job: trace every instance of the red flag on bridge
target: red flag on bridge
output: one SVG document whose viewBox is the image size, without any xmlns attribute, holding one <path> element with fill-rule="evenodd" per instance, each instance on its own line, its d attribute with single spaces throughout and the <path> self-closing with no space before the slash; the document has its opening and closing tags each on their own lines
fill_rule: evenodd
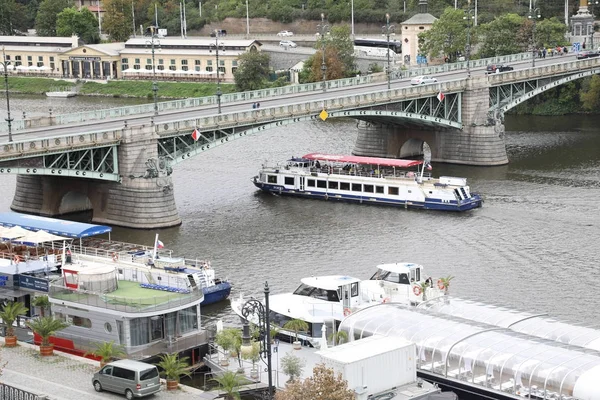
<svg viewBox="0 0 600 400">
<path fill-rule="evenodd" d="M 437 99 L 440 101 L 438 102 L 442 102 L 445 98 L 445 95 L 440 91 L 437 96 Z"/>
<path fill-rule="evenodd" d="M 197 141 L 200 137 L 200 132 L 196 129 L 195 128 L 191 135 L 194 141 Z"/>
</svg>

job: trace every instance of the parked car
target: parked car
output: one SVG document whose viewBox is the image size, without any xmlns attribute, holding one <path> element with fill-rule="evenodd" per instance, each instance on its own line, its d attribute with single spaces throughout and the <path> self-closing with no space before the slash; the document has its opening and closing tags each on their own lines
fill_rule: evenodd
<svg viewBox="0 0 600 400">
<path fill-rule="evenodd" d="M 420 76 L 414 77 L 411 81 L 411 85 L 422 85 L 426 84 L 437 83 L 437 79 L 429 75 L 422 75 L 424 76 Z"/>
<path fill-rule="evenodd" d="M 514 69 L 513 67 L 502 64 L 489 64 L 491 65 L 487 65 L 486 72 L 486 74 L 495 73 L 499 73 L 509 71 L 513 71 Z"/>
<path fill-rule="evenodd" d="M 289 47 L 296 48 L 297 46 L 298 45 L 294 42 L 289 40 L 283 40 L 279 42 L 279 46 L 284 47 Z"/>
<path fill-rule="evenodd" d="M 281 31 L 276 35 L 282 37 L 287 37 L 295 35 L 293 33 L 293 32 L 285 30 L 283 31 Z"/>
<path fill-rule="evenodd" d="M 577 53 L 576 58 L 579 59 L 583 59 L 596 57 L 600 56 L 600 52 L 592 51 L 581 51 Z"/>
<path fill-rule="evenodd" d="M 104 390 L 122 394 L 129 400 L 135 397 L 144 397 L 159 392 L 161 388 L 159 374 L 157 367 L 153 365 L 132 360 L 119 360 L 108 364 L 99 371 L 95 373 L 92 379 L 92 383 L 96 391 L 100 392 Z"/>
<path fill-rule="evenodd" d="M 224 29 L 218 29 L 213 31 L 212 31 L 210 35 L 211 37 L 215 37 L 219 36 L 220 37 L 225 36 L 227 35 L 227 31 Z"/>
</svg>

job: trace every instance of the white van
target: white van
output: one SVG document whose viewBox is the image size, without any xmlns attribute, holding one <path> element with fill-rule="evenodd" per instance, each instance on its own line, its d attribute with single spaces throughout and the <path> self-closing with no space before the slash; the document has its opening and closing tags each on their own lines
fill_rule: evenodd
<svg viewBox="0 0 600 400">
<path fill-rule="evenodd" d="M 153 365 L 137 361 L 129 360 L 120 360 L 106 364 L 100 371 L 94 374 L 92 381 L 95 391 L 100 392 L 104 390 L 122 394 L 129 400 L 135 397 L 144 397 L 156 393 L 160 391 L 160 382 L 159 373 L 157 367 Z"/>
</svg>

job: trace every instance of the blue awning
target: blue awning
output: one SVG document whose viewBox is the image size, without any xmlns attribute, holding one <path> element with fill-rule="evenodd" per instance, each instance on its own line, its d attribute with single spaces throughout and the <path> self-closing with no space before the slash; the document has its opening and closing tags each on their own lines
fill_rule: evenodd
<svg viewBox="0 0 600 400">
<path fill-rule="evenodd" d="M 92 236 L 104 233 L 111 232 L 112 228 L 108 226 L 90 224 L 51 218 L 39 216 L 23 214 L 11 212 L 0 213 L 0 226 L 8 226 L 6 227 L 18 226 L 30 230 L 43 230 L 56 235 L 77 238 Z"/>
</svg>

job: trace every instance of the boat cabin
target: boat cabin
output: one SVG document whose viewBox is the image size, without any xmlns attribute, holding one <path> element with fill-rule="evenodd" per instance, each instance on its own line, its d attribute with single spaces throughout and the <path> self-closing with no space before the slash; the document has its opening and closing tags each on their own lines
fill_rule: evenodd
<svg viewBox="0 0 600 400">
<path fill-rule="evenodd" d="M 345 307 L 350 307 L 357 306 L 360 300 L 359 295 L 359 279 L 348 276 L 322 276 L 316 277 L 305 278 L 301 280 L 301 285 L 292 293 L 295 295 L 305 296 L 334 303 L 340 303 Z"/>
<path fill-rule="evenodd" d="M 416 282 L 421 282 L 422 278 L 422 271 L 423 267 L 421 265 L 412 263 L 396 263 L 392 264 L 386 264 L 378 265 L 376 273 L 369 280 L 378 280 L 398 284 L 409 285 Z"/>
</svg>

